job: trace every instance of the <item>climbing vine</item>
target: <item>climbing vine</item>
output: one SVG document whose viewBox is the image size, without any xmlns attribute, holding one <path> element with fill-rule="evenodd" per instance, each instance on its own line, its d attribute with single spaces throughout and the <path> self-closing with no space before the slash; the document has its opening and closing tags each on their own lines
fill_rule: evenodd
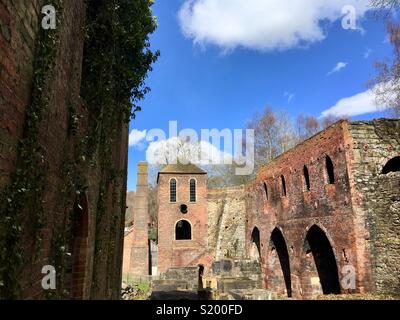
<svg viewBox="0 0 400 320">
<path fill-rule="evenodd" d="M 156 22 L 151 11 L 152 0 L 86 0 L 85 40 L 82 70 L 81 93 L 88 118 L 82 127 L 76 100 L 68 101 L 68 134 L 64 144 L 65 158 L 60 169 L 60 177 L 65 181 L 61 192 L 65 210 L 62 221 L 57 221 L 52 233 L 49 261 L 57 268 L 57 290 L 43 293 L 48 298 L 69 298 L 67 277 L 71 275 L 69 268 L 75 221 L 74 205 L 88 187 L 88 179 L 86 171 L 90 168 L 98 174 L 99 188 L 97 193 L 95 218 L 94 255 L 92 279 L 93 290 L 98 287 L 98 268 L 101 256 L 110 261 L 116 260 L 116 230 L 121 228 L 124 217 L 117 213 L 125 211 L 126 168 L 118 168 L 121 140 L 131 118 L 135 118 L 135 113 L 141 110 L 139 103 L 150 89 L 144 84 L 152 65 L 160 54 L 150 49 L 149 36 L 156 28 Z M 36 253 L 40 252 L 43 228 L 46 216 L 43 208 L 46 171 L 48 167 L 45 147 L 39 142 L 39 130 L 43 116 L 49 108 L 49 94 L 59 41 L 59 28 L 39 31 L 30 106 L 27 107 L 23 136 L 18 147 L 18 163 L 9 185 L 0 196 L 0 297 L 10 299 L 19 297 L 19 278 L 22 267 L 25 263 L 33 264 L 37 254 L 32 255 L 33 261 L 27 261 L 29 254 L 24 255 L 24 249 Z M 57 26 L 62 26 L 63 10 L 63 0 L 51 0 L 57 12 Z M 25 236 L 35 235 L 31 247 L 27 248 Z M 103 256 L 102 250 L 110 250 L 111 257 Z"/>
<path fill-rule="evenodd" d="M 126 191 L 118 182 L 126 173 L 119 173 L 115 165 L 118 161 L 115 146 L 121 138 L 121 128 L 129 123 L 130 119 L 135 117 L 135 113 L 141 109 L 138 103 L 150 89 L 144 85 L 147 73 L 152 70 L 151 66 L 157 59 L 160 53 L 150 51 L 149 36 L 156 28 L 156 22 L 150 9 L 152 2 L 148 0 L 119 0 L 103 1 L 87 0 L 86 35 L 84 54 L 81 94 L 89 111 L 96 116 L 89 135 L 89 146 L 87 156 L 98 155 L 100 171 L 103 173 L 101 179 L 101 187 L 98 194 L 98 204 L 96 218 L 96 232 L 94 256 L 94 267 L 98 266 L 106 240 L 109 252 L 114 253 L 115 243 L 115 237 L 102 238 L 105 229 L 112 234 L 121 218 L 115 215 L 106 215 L 106 208 L 118 213 L 117 206 L 120 199 L 115 193 L 118 188 L 120 193 Z M 93 273 L 93 288 L 98 289 L 98 278 L 96 268 Z M 113 254 L 109 254 L 109 259 L 113 259 Z M 111 203 L 110 207 L 106 205 Z"/>
<path fill-rule="evenodd" d="M 90 166 L 100 172 L 95 219 L 94 255 L 92 279 L 93 292 L 99 292 L 98 274 L 97 270 L 104 260 L 108 259 L 107 267 L 114 266 L 117 228 L 121 228 L 122 217 L 116 212 L 124 212 L 126 187 L 122 186 L 120 182 L 127 178 L 125 170 L 117 170 L 118 156 L 115 146 L 120 143 L 122 127 L 141 109 L 138 103 L 149 90 L 144 84 L 148 72 L 158 56 L 158 52 L 153 53 L 149 47 L 149 34 L 154 31 L 156 24 L 150 9 L 151 0 L 122 0 L 104 1 L 86 0 L 86 19 L 81 92 L 90 120 L 88 131 L 82 136 L 80 117 L 74 104 L 69 105 L 69 115 L 68 136 L 75 141 L 73 158 L 64 161 L 63 176 L 65 187 L 62 191 L 66 200 L 64 228 L 54 233 L 52 247 L 52 260 L 57 267 L 57 290 L 47 298 L 65 298 L 71 295 L 65 284 L 65 278 L 69 274 L 68 257 L 71 253 L 73 245 L 73 228 L 75 220 L 73 205 L 74 200 L 86 191 L 88 183 L 85 172 Z M 114 280 L 115 272 L 107 270 L 107 283 Z M 64 149 L 68 150 L 68 140 Z"/>
<path fill-rule="evenodd" d="M 41 241 L 41 231 L 44 222 L 43 205 L 44 175 L 46 164 L 46 151 L 38 140 L 39 126 L 43 116 L 49 106 L 48 86 L 51 82 L 59 38 L 59 29 L 51 30 L 40 29 L 39 33 L 34 65 L 34 73 L 31 100 L 26 112 L 23 136 L 18 146 L 18 162 L 15 171 L 12 176 L 10 185 L 4 189 L 1 195 L 0 228 L 0 296 L 4 298 L 14 298 L 18 296 L 19 285 L 18 281 L 20 269 L 25 260 L 22 247 L 20 242 L 22 231 L 22 214 L 24 210 L 35 208 L 30 225 L 35 235 L 32 250 L 37 252 Z M 62 18 L 62 0 L 57 0 L 52 2 L 59 13 L 57 17 L 60 22 Z M 34 259 L 38 256 L 33 254 Z"/>
</svg>

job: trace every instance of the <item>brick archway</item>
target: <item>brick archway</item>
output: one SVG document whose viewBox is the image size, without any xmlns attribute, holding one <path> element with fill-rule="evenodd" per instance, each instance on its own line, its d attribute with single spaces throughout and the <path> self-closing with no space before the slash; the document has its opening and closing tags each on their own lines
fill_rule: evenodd
<svg viewBox="0 0 400 320">
<path fill-rule="evenodd" d="M 338 270 L 336 258 L 330 241 L 325 231 L 315 224 L 308 231 L 305 238 L 303 246 L 302 267 L 302 279 L 303 295 L 307 298 L 321 294 L 340 294 L 341 290 Z"/>
<path fill-rule="evenodd" d="M 71 291 L 72 298 L 77 300 L 84 299 L 85 295 L 86 268 L 86 264 L 88 248 L 88 230 L 89 222 L 88 201 L 86 195 L 82 195 L 78 201 L 74 204 L 74 215 L 75 219 L 73 235 L 72 262 L 72 293 Z"/>
<path fill-rule="evenodd" d="M 260 232 L 258 228 L 259 227 L 254 227 L 251 236 L 251 243 L 256 246 L 257 250 L 257 252 L 260 259 L 261 257 L 261 245 L 260 236 Z"/>
<path fill-rule="evenodd" d="M 270 238 L 269 244 L 268 259 L 268 287 L 281 293 L 286 293 L 288 297 L 292 297 L 292 291 L 291 272 L 289 255 L 286 242 L 283 234 L 280 229 L 276 228 L 272 232 Z"/>
</svg>

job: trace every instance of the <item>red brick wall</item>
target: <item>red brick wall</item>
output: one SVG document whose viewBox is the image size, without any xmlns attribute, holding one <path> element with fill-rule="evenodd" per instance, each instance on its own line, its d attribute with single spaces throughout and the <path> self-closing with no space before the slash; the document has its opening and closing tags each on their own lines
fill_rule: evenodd
<svg viewBox="0 0 400 320">
<path fill-rule="evenodd" d="M 131 256 L 130 267 L 130 272 L 135 276 L 142 276 L 149 275 L 149 239 L 148 235 L 150 218 L 149 215 L 149 209 L 148 200 L 149 196 L 148 181 L 148 166 L 146 162 L 141 162 L 138 164 L 137 185 L 133 213 L 134 226 Z"/>
<path fill-rule="evenodd" d="M 286 292 L 279 260 L 275 251 L 271 250 L 270 239 L 272 231 L 276 228 L 282 231 L 289 255 L 293 297 L 306 298 L 322 293 L 321 287 L 318 283 L 318 273 L 316 269 L 313 256 L 306 252 L 304 245 L 307 232 L 313 225 L 317 225 L 324 231 L 332 246 L 339 272 L 339 277 L 342 267 L 351 264 L 357 269 L 364 268 L 358 262 L 358 249 L 355 244 L 356 235 L 348 169 L 348 151 L 350 147 L 349 141 L 345 134 L 347 122 L 339 122 L 328 129 L 306 141 L 279 157 L 259 171 L 255 180 L 247 186 L 248 195 L 247 208 L 247 237 L 248 249 L 251 244 L 251 232 L 256 225 L 260 230 L 262 267 L 265 277 L 265 283 L 268 288 L 282 293 Z M 325 160 L 326 154 L 333 160 L 336 184 L 328 185 L 327 178 Z M 306 191 L 303 173 L 304 164 L 308 167 L 311 187 L 311 191 Z M 281 190 L 281 175 L 285 175 L 287 196 L 283 198 Z M 358 278 L 357 287 L 365 287 L 365 278 Z M 269 197 L 267 201 L 263 185 L 267 182 Z"/>
<path fill-rule="evenodd" d="M 174 267 L 196 266 L 195 261 L 203 252 L 207 250 L 207 204 L 206 175 L 191 174 L 165 174 L 161 173 L 159 177 L 158 188 L 159 213 L 158 214 L 158 241 L 159 245 L 158 258 L 158 269 L 160 273 L 166 272 L 169 268 Z M 178 221 L 183 219 L 189 221 L 192 227 L 192 240 L 187 240 L 175 241 L 175 226 Z M 189 203 L 189 180 L 193 178 L 197 179 L 197 203 Z M 177 181 L 177 203 L 170 203 L 169 190 L 169 181 L 174 177 Z M 188 205 L 188 213 L 183 215 L 178 207 L 182 204 Z"/>
<path fill-rule="evenodd" d="M 123 274 L 127 274 L 131 272 L 131 261 L 132 245 L 134 238 L 134 234 L 132 228 L 124 238 L 123 258 Z"/>
<path fill-rule="evenodd" d="M 38 16 L 39 8 L 38 1 L 0 1 L 0 18 L 1 22 L 0 35 L 0 146 L 0 188 L 4 187 L 10 180 L 10 174 L 14 169 L 17 156 L 17 144 L 23 132 L 25 111 L 29 102 L 33 71 L 33 63 L 35 52 L 38 29 Z"/>
<path fill-rule="evenodd" d="M 35 208 L 26 206 L 21 213 L 22 229 L 20 242 L 24 258 L 24 262 L 18 281 L 20 298 L 38 299 L 46 297 L 48 292 L 43 291 L 41 281 L 44 276 L 41 272 L 43 265 L 54 264 L 56 238 L 60 235 L 60 230 L 66 230 L 68 217 L 78 196 L 62 193 L 66 186 L 65 171 L 68 166 L 76 163 L 75 154 L 78 143 L 85 139 L 93 122 L 80 98 L 82 58 L 83 54 L 85 9 L 83 0 L 65 0 L 64 5 L 65 10 L 59 30 L 59 42 L 51 81 L 46 89 L 50 94 L 49 108 L 44 113 L 39 125 L 38 142 L 43 149 L 43 163 L 45 178 L 45 186 L 43 191 L 44 227 L 40 230 L 43 238 L 38 248 L 34 248 L 35 242 Z M 19 157 L 17 144 L 23 133 L 26 111 L 30 103 L 37 36 L 41 20 L 41 1 L 20 1 L 0 0 L 0 152 L 0 193 L 9 185 Z M 126 177 L 122 175 L 106 190 L 102 190 L 103 183 L 100 178 L 105 174 L 99 166 L 95 155 L 93 165 L 83 164 L 88 184 L 86 194 L 88 200 L 87 221 L 88 225 L 87 236 L 78 246 L 86 253 L 78 256 L 75 271 L 81 275 L 72 281 L 66 276 L 62 280 L 72 296 L 72 286 L 79 289 L 82 298 L 119 298 L 120 292 L 126 184 Z M 115 134 L 115 141 L 120 142 L 113 145 L 112 153 L 115 169 L 126 173 L 128 131 L 127 126 L 121 123 Z M 69 106 L 75 106 L 79 117 L 79 130 L 74 137 L 68 134 L 70 115 Z M 98 214 L 100 197 L 107 198 L 103 217 L 99 218 Z M 98 252 L 95 260 L 95 249 L 96 243 Z"/>
</svg>

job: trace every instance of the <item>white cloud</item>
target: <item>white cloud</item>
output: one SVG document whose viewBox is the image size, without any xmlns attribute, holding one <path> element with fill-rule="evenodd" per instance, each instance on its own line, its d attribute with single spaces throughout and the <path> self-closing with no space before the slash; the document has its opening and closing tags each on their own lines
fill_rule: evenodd
<svg viewBox="0 0 400 320">
<path fill-rule="evenodd" d="M 338 72 L 346 67 L 347 67 L 348 63 L 342 62 L 338 62 L 336 66 L 329 72 L 328 71 L 327 76 L 329 76 L 337 72 Z"/>
<path fill-rule="evenodd" d="M 140 131 L 136 129 L 133 129 L 129 135 L 129 145 L 130 147 L 134 147 L 138 145 L 146 138 L 146 134 L 147 132 L 146 130 Z"/>
<path fill-rule="evenodd" d="M 391 40 L 390 42 L 390 36 L 388 35 L 386 35 L 383 41 L 383 44 L 387 45 L 385 44 L 390 44 Z"/>
<path fill-rule="evenodd" d="M 384 105 L 380 105 L 376 103 L 376 98 L 374 93 L 375 89 L 371 89 L 361 93 L 359 93 L 353 96 L 344 98 L 340 100 L 333 106 L 326 110 L 321 113 L 321 117 L 333 116 L 336 117 L 349 117 L 361 115 L 371 113 L 383 111 L 387 109 L 388 107 Z"/>
<path fill-rule="evenodd" d="M 364 54 L 364 59 L 368 59 L 370 56 L 372 52 L 372 49 L 367 49 Z"/>
<path fill-rule="evenodd" d="M 199 165 L 220 164 L 225 164 L 232 161 L 233 158 L 231 154 L 220 150 L 210 143 L 206 141 L 201 141 L 197 143 L 182 142 L 182 140 L 178 137 L 174 137 L 169 139 L 151 142 L 146 152 L 146 159 L 151 164 L 164 164 L 176 161 L 177 155 L 181 162 L 187 161 L 193 164 Z"/>
<path fill-rule="evenodd" d="M 295 96 L 295 94 L 293 94 L 295 93 L 285 92 L 283 96 L 285 97 L 283 98 L 286 98 L 288 102 L 291 102 Z"/>
<path fill-rule="evenodd" d="M 343 17 L 342 8 L 346 5 L 351 5 L 355 7 L 358 20 L 370 9 L 368 6 L 369 0 L 245 0 L 185 0 L 179 12 L 178 17 L 182 31 L 186 37 L 192 39 L 194 43 L 200 45 L 211 44 L 216 45 L 224 50 L 230 50 L 241 47 L 265 51 L 282 50 L 303 46 L 323 40 L 327 36 L 321 25 L 322 21 L 334 22 Z"/>
</svg>

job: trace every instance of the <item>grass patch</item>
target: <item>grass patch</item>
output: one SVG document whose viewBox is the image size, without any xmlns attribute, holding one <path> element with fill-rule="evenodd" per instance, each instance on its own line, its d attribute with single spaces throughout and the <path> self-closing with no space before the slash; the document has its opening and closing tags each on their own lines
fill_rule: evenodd
<svg viewBox="0 0 400 320">
<path fill-rule="evenodd" d="M 122 291 L 122 298 L 125 300 L 148 300 L 151 293 L 151 282 L 137 279 L 137 280 L 128 277 L 124 277 L 124 288 Z"/>
</svg>

